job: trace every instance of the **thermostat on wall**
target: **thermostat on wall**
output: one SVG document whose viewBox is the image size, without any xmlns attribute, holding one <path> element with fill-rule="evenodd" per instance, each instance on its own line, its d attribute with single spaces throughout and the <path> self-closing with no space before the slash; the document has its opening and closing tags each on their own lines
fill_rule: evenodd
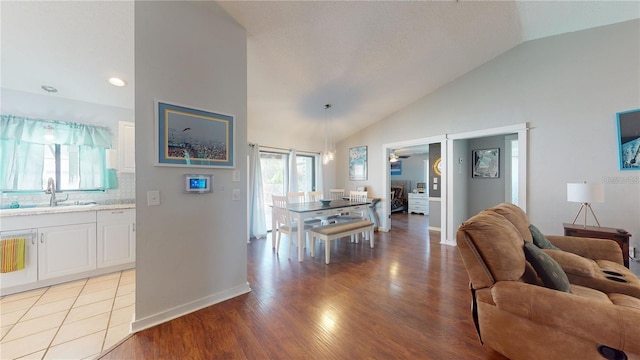
<svg viewBox="0 0 640 360">
<path fill-rule="evenodd" d="M 205 193 L 212 192 L 213 186 L 213 175 L 199 174 L 184 174 L 185 182 L 185 192 L 190 193 Z"/>
</svg>

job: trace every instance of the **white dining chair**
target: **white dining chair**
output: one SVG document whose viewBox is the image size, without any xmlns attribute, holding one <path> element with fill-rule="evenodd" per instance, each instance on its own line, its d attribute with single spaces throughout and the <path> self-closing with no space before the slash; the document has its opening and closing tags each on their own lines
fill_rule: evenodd
<svg viewBox="0 0 640 360">
<path fill-rule="evenodd" d="M 309 191 L 308 194 L 308 201 L 311 202 L 318 201 L 322 199 L 323 199 L 323 192 L 321 191 Z"/>
<path fill-rule="evenodd" d="M 369 220 L 368 210 L 366 207 L 365 209 L 354 211 L 349 210 L 349 213 L 341 215 L 336 218 L 336 222 L 346 222 L 360 220 Z M 349 200 L 353 202 L 367 202 L 368 196 L 368 191 L 350 191 L 349 196 Z M 352 236 L 352 241 L 358 242 L 357 236 Z M 366 233 L 362 234 L 366 237 L 367 235 Z"/>
<path fill-rule="evenodd" d="M 344 196 L 345 190 L 343 189 L 331 189 L 329 190 L 330 196 L 329 194 L 329 199 L 334 200 L 342 199 Z"/>
<path fill-rule="evenodd" d="M 307 238 L 308 236 L 307 231 L 313 227 L 311 225 L 303 224 L 301 230 L 298 225 L 299 224 L 293 222 L 289 213 L 288 206 L 288 200 L 287 196 L 282 196 L 272 195 L 273 209 L 272 207 L 273 216 L 275 220 L 277 228 L 276 249 L 276 253 L 279 253 L 281 238 L 282 233 L 286 234 L 288 239 L 287 255 L 290 259 L 291 242 L 296 242 L 297 236 L 296 237 L 298 231 L 304 231 Z"/>
<path fill-rule="evenodd" d="M 289 192 L 287 195 L 288 202 L 291 203 L 302 203 L 307 202 L 307 200 L 304 192 Z M 314 226 L 319 226 L 322 224 L 322 220 L 318 218 L 309 218 L 304 220 L 304 224 Z"/>
</svg>

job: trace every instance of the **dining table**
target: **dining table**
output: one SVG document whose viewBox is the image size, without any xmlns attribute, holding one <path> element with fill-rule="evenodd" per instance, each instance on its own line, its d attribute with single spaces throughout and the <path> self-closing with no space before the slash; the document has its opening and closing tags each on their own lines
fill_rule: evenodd
<svg viewBox="0 0 640 360">
<path fill-rule="evenodd" d="M 359 202 L 341 199 L 337 200 L 332 200 L 329 204 L 325 205 L 319 201 L 296 203 L 289 203 L 288 208 L 291 218 L 295 220 L 299 224 L 304 224 L 304 219 L 315 218 L 324 218 L 328 216 L 341 214 L 353 211 L 360 211 L 369 215 L 368 208 L 372 201 Z M 298 261 L 302 263 L 304 254 L 303 250 L 305 241 L 305 231 L 297 231 L 297 238 Z M 272 228 L 274 232 L 276 228 L 275 221 L 275 217 L 272 216 Z"/>
</svg>

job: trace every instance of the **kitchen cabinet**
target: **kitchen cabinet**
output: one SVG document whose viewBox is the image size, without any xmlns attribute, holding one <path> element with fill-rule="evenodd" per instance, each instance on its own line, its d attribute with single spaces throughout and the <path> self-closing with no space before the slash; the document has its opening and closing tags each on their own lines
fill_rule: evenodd
<svg viewBox="0 0 640 360">
<path fill-rule="evenodd" d="M 38 280 L 42 280 L 94 270 L 96 269 L 96 224 L 95 223 L 79 224 L 38 228 Z"/>
<path fill-rule="evenodd" d="M 104 205 L 107 207 L 94 210 L 67 211 L 73 207 L 63 207 L 47 210 L 33 209 L 39 214 L 12 216 L 1 216 L 2 233 L 1 238 L 18 237 L 25 237 L 25 269 L 0 275 L 0 296 L 37 288 L 127 269 L 135 267 L 135 208 Z"/>
<path fill-rule="evenodd" d="M 24 269 L 6 273 L 0 273 L 0 284 L 4 287 L 16 286 L 31 283 L 37 281 L 38 272 L 37 271 L 38 254 L 37 237 L 37 229 L 20 229 L 13 231 L 6 231 L 0 232 L 0 238 L 3 239 L 17 237 L 25 237 L 25 250 Z"/>
<path fill-rule="evenodd" d="M 120 210 L 103 210 L 97 212 L 97 267 L 99 268 L 135 262 L 135 209 L 122 209 Z"/>
<path fill-rule="evenodd" d="M 119 133 L 118 137 L 119 145 L 119 172 L 135 172 L 135 123 L 131 122 L 119 121 Z"/>
<path fill-rule="evenodd" d="M 429 201 L 427 193 L 408 193 L 408 213 L 420 213 L 424 215 L 429 215 Z"/>
</svg>

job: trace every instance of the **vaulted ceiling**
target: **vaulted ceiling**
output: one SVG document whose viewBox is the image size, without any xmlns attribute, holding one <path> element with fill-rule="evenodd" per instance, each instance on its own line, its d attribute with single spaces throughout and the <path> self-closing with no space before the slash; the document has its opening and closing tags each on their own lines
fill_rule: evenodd
<svg viewBox="0 0 640 360">
<path fill-rule="evenodd" d="M 323 106 L 329 102 L 334 106 L 330 110 L 336 141 L 346 137 L 395 112 L 508 50 L 528 40 L 640 18 L 640 3 L 636 1 L 511 1 L 228 1 L 211 3 L 212 10 L 221 8 L 248 31 L 248 104 L 249 140 L 264 142 L 276 132 L 282 137 L 322 133 L 322 123 L 327 117 Z M 1 27 L 1 88 L 42 94 L 41 85 L 55 86 L 59 91 L 54 96 L 133 109 L 134 70 L 133 1 L 81 1 L 55 2 L 2 1 L 0 5 Z M 124 88 L 113 88 L 105 80 L 115 75 L 122 77 L 130 84 Z"/>
</svg>

